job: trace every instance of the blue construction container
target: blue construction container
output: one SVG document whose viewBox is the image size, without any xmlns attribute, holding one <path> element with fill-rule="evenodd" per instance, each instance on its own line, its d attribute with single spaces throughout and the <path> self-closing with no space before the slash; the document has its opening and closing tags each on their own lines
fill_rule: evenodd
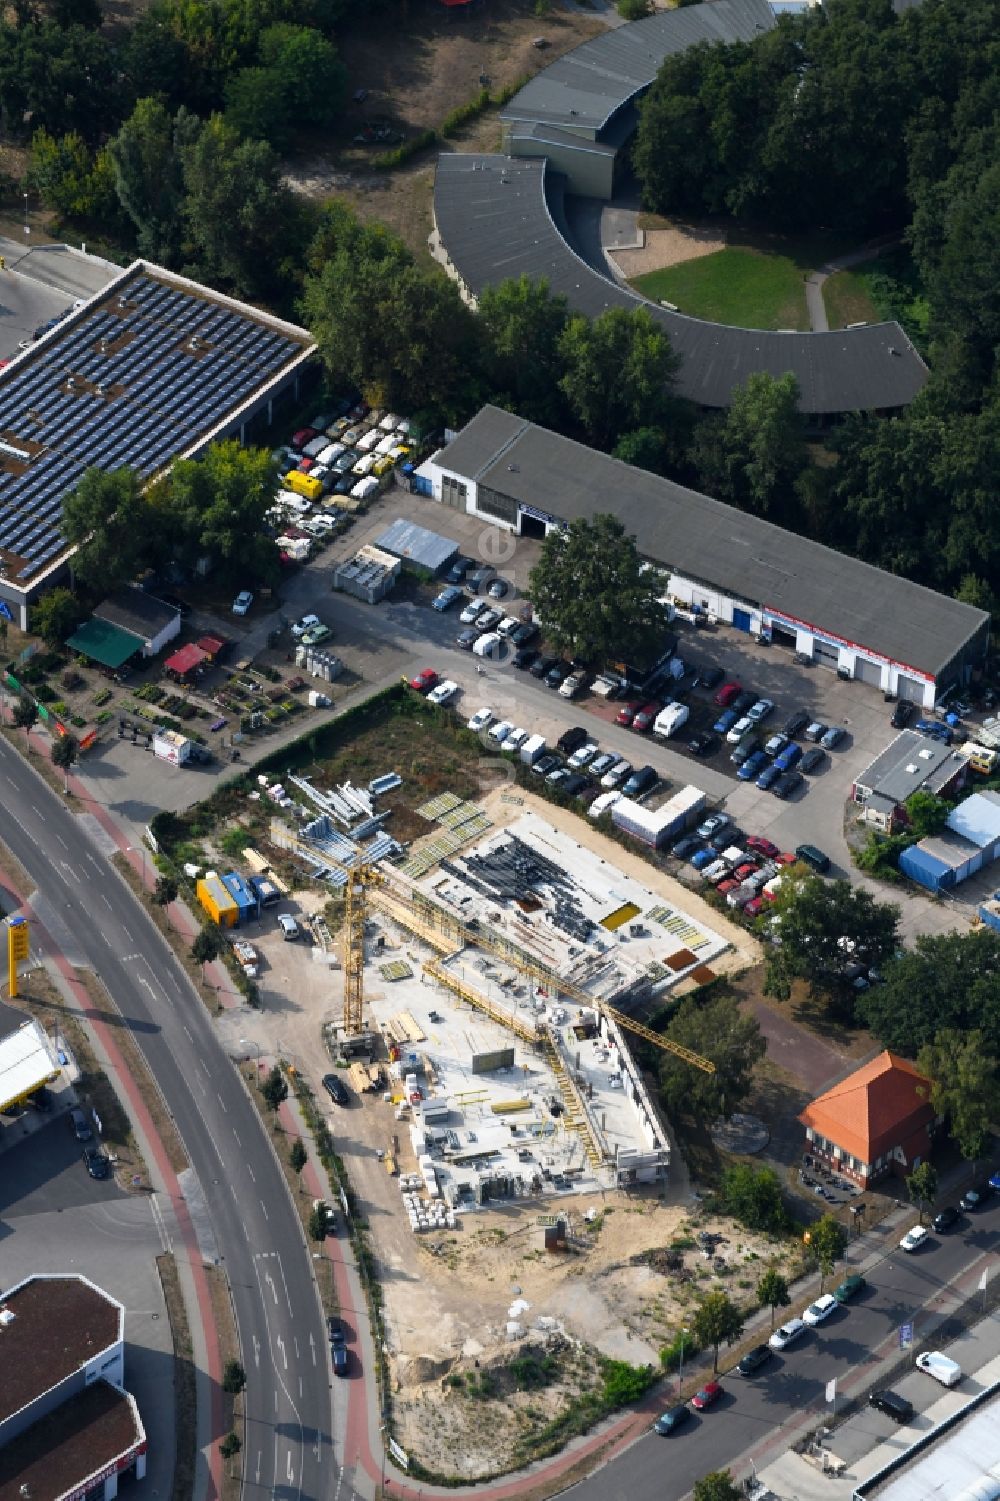
<svg viewBox="0 0 1000 1501">
<path fill-rule="evenodd" d="M 241 926 L 248 921 L 258 918 L 260 914 L 260 901 L 257 894 L 246 880 L 238 872 L 229 872 L 221 876 L 222 882 L 238 908 L 237 925 Z"/>
</svg>

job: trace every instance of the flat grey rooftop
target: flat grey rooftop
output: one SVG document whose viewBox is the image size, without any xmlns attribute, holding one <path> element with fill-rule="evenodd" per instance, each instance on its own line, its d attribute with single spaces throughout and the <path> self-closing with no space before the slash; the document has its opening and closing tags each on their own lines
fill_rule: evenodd
<svg viewBox="0 0 1000 1501">
<path fill-rule="evenodd" d="M 526 275 L 532 280 L 546 280 L 552 292 L 564 295 L 573 310 L 592 318 L 615 306 L 629 311 L 641 306 L 664 328 L 682 361 L 675 385 L 678 394 L 705 407 L 722 408 L 731 402 L 733 389 L 758 370 L 777 377 L 792 371 L 800 388 L 800 409 L 812 415 L 893 409 L 908 405 L 926 383 L 928 370 L 899 325 L 895 321 L 826 333 L 774 332 L 716 324 L 669 311 L 598 274 L 573 251 L 557 227 L 547 200 L 547 180 L 553 169 L 544 160 L 455 153 L 440 155 L 435 178 L 434 217 L 444 247 L 460 279 L 474 296 L 508 278 Z M 715 9 L 714 3 L 670 14 L 687 15 L 694 9 Z"/>
</svg>

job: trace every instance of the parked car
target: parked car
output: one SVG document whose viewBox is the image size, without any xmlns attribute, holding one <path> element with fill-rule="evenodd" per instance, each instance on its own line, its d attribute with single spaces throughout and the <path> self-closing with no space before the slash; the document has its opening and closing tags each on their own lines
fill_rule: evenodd
<svg viewBox="0 0 1000 1501">
<path fill-rule="evenodd" d="M 754 730 L 754 722 L 748 715 L 744 715 L 735 721 L 726 734 L 726 742 L 732 745 L 737 745 L 749 734 Z"/>
<path fill-rule="evenodd" d="M 616 761 L 614 765 L 607 771 L 601 779 L 602 787 L 614 789 L 631 774 L 633 768 L 631 763 L 623 758 Z"/>
<path fill-rule="evenodd" d="M 238 594 L 232 606 L 232 613 L 239 616 L 245 616 L 248 612 L 252 604 L 254 596 L 252 592 L 244 590 Z"/>
<path fill-rule="evenodd" d="M 662 1436 L 670 1435 L 690 1418 L 690 1410 L 685 1404 L 667 1410 L 656 1420 L 653 1426 L 653 1431 Z"/>
<path fill-rule="evenodd" d="M 349 1095 L 346 1087 L 341 1079 L 334 1072 L 323 1075 L 322 1082 L 323 1087 L 333 1102 L 342 1107 L 347 1106 L 349 1102 Z"/>
<path fill-rule="evenodd" d="M 712 866 L 716 862 L 715 855 L 715 851 L 710 848 L 700 848 L 688 856 L 689 860 L 692 866 L 697 870 L 703 871 Z"/>
<path fill-rule="evenodd" d="M 916 1358 L 916 1366 L 948 1388 L 954 1387 L 962 1378 L 963 1373 L 959 1365 L 939 1351 L 920 1352 Z"/>
<path fill-rule="evenodd" d="M 494 724 L 488 731 L 487 738 L 498 746 L 502 745 L 515 727 L 512 721 L 503 720 Z"/>
<path fill-rule="evenodd" d="M 588 675 L 583 669 L 571 671 L 565 678 L 559 686 L 559 692 L 562 697 L 571 699 L 577 696 L 587 684 Z"/>
<path fill-rule="evenodd" d="M 670 852 L 674 857 L 685 860 L 701 848 L 701 842 L 696 835 L 686 835 L 678 840 L 671 847 Z"/>
<path fill-rule="evenodd" d="M 530 666 L 530 672 L 531 676 L 540 679 L 544 678 L 557 660 L 554 656 L 546 655 L 544 656 L 537 656 Z"/>
<path fill-rule="evenodd" d="M 499 659 L 503 649 L 502 640 L 495 631 L 482 631 L 481 622 L 476 627 L 478 634 L 472 648 L 473 654 L 484 658 Z"/>
<path fill-rule="evenodd" d="M 582 771 L 572 771 L 561 785 L 562 792 L 569 796 L 576 796 L 582 792 L 591 785 L 590 778 Z"/>
<path fill-rule="evenodd" d="M 781 732 L 774 733 L 765 743 L 764 748 L 767 755 L 773 758 L 781 754 L 791 743 L 788 736 Z"/>
<path fill-rule="evenodd" d="M 961 1217 L 958 1209 L 953 1206 L 947 1206 L 937 1213 L 933 1220 L 933 1229 L 938 1233 L 943 1233 L 952 1229 L 959 1221 Z"/>
<path fill-rule="evenodd" d="M 476 640 L 478 640 L 480 633 L 476 626 L 470 626 L 461 631 L 456 638 L 456 644 L 460 649 L 471 651 Z"/>
<path fill-rule="evenodd" d="M 753 703 L 747 713 L 748 717 L 755 723 L 760 723 L 773 712 L 776 706 L 774 702 L 767 698 L 760 698 Z"/>
<path fill-rule="evenodd" d="M 633 719 L 632 728 L 640 732 L 645 732 L 650 729 L 660 711 L 661 706 L 659 702 L 651 701 L 641 706 Z"/>
<path fill-rule="evenodd" d="M 495 599 L 503 599 L 509 591 L 509 585 L 507 580 L 497 577 L 489 584 L 488 593 L 489 597 Z"/>
<path fill-rule="evenodd" d="M 566 755 L 570 755 L 589 740 L 588 730 L 580 726 L 575 726 L 563 732 L 557 741 L 557 749 Z"/>
<path fill-rule="evenodd" d="M 764 902 L 764 898 L 759 895 L 755 895 L 747 902 L 743 908 L 744 916 L 751 918 L 756 918 L 761 912 Z"/>
<path fill-rule="evenodd" d="M 545 780 L 548 785 L 561 789 L 561 784 L 569 780 L 572 774 L 567 766 L 557 766 L 547 774 Z"/>
<path fill-rule="evenodd" d="M 553 690 L 559 689 L 565 678 L 570 674 L 571 664 L 561 659 L 557 659 L 545 675 L 545 682 L 547 687 Z"/>
<path fill-rule="evenodd" d="M 519 727 L 514 729 L 505 739 L 502 749 L 506 752 L 510 752 L 518 750 L 529 738 L 529 734 L 527 730 Z"/>
<path fill-rule="evenodd" d="M 871 1391 L 868 1397 L 868 1405 L 877 1410 L 889 1416 L 898 1423 L 909 1423 L 914 1414 L 914 1408 L 910 1401 L 889 1389 Z"/>
<path fill-rule="evenodd" d="M 752 1348 L 739 1362 L 735 1370 L 742 1376 L 747 1377 L 753 1374 L 773 1358 L 773 1352 L 768 1344 L 762 1344 Z"/>
<path fill-rule="evenodd" d="M 608 812 L 621 797 L 621 793 L 613 790 L 597 795 L 591 803 L 588 811 L 591 818 L 595 820 Z"/>
<path fill-rule="evenodd" d="M 825 1321 L 839 1306 L 838 1301 L 833 1294 L 824 1294 L 813 1303 L 804 1311 L 803 1318 L 804 1322 L 811 1326 L 815 1326 Z"/>
<path fill-rule="evenodd" d="M 717 666 L 710 666 L 699 671 L 696 681 L 697 685 L 708 690 L 713 690 L 721 683 L 725 676 L 724 670 Z"/>
<path fill-rule="evenodd" d="M 528 670 L 538 660 L 539 654 L 537 650 L 530 647 L 522 647 L 515 652 L 511 660 L 514 667 L 519 670 Z"/>
<path fill-rule="evenodd" d="M 715 734 L 728 734 L 728 732 L 737 721 L 739 717 L 734 709 L 729 708 L 722 711 L 714 722 L 712 727 Z"/>
<path fill-rule="evenodd" d="M 477 711 L 467 722 L 467 728 L 477 733 L 487 728 L 493 720 L 493 713 L 489 708 L 483 707 Z"/>
<path fill-rule="evenodd" d="M 833 726 L 826 731 L 820 739 L 820 744 L 826 749 L 831 750 L 837 747 L 844 739 L 846 735 L 846 731 L 843 727 L 837 726 Z"/>
<path fill-rule="evenodd" d="M 698 838 L 706 841 L 732 823 L 732 819 L 727 813 L 719 811 L 709 815 L 697 828 L 695 832 Z"/>
<path fill-rule="evenodd" d="M 276 920 L 284 941 L 296 941 L 299 935 L 299 926 L 291 914 L 283 913 L 277 915 Z"/>
<path fill-rule="evenodd" d="M 94 1179 L 107 1179 L 111 1173 L 111 1163 L 107 1155 L 96 1148 L 87 1146 L 83 1151 L 83 1160 L 88 1174 Z"/>
<path fill-rule="evenodd" d="M 473 559 L 460 554 L 454 561 L 448 571 L 446 577 L 448 584 L 460 585 L 473 565 Z"/>
<path fill-rule="evenodd" d="M 568 763 L 570 768 L 576 770 L 586 765 L 594 759 L 598 751 L 598 747 L 596 742 L 588 740 L 581 745 L 569 756 Z"/>
<path fill-rule="evenodd" d="M 742 691 L 741 684 L 734 679 L 723 684 L 714 695 L 714 703 L 722 708 L 727 708 Z"/>
<path fill-rule="evenodd" d="M 804 773 L 810 774 L 826 763 L 826 752 L 819 746 L 813 745 L 803 755 L 799 763 L 799 770 Z"/>
<path fill-rule="evenodd" d="M 733 708 L 739 717 L 745 715 L 756 701 L 756 694 L 748 690 L 743 690 L 733 699 L 729 707 Z"/>
<path fill-rule="evenodd" d="M 960 1201 L 960 1208 L 967 1212 L 975 1212 L 984 1208 L 991 1195 L 991 1191 L 988 1184 L 981 1184 L 967 1190 L 963 1195 Z"/>
<path fill-rule="evenodd" d="M 310 627 L 301 638 L 302 644 L 308 647 L 320 644 L 331 637 L 332 633 L 329 627 L 324 624 L 320 623 Z"/>
<path fill-rule="evenodd" d="M 770 789 L 773 795 L 780 800 L 785 800 L 791 796 L 804 785 L 804 779 L 799 771 L 795 769 L 781 773 Z"/>
<path fill-rule="evenodd" d="M 520 647 L 532 640 L 538 635 L 538 628 L 533 622 L 521 622 L 510 633 L 508 639 L 513 646 Z"/>
<path fill-rule="evenodd" d="M 805 843 L 797 846 L 795 850 L 795 857 L 809 865 L 818 872 L 822 874 L 828 870 L 830 865 L 829 857 L 815 845 Z"/>
<path fill-rule="evenodd" d="M 891 717 L 891 725 L 896 728 L 904 728 L 915 712 L 915 707 L 913 703 L 907 700 L 899 700 L 894 707 Z"/>
<path fill-rule="evenodd" d="M 409 680 L 409 687 L 417 692 L 428 693 L 438 681 L 439 675 L 434 669 L 425 668 Z"/>
<path fill-rule="evenodd" d="M 819 721 L 812 721 L 806 727 L 804 731 L 804 736 L 806 740 L 813 742 L 817 742 L 821 740 L 823 735 L 827 733 L 827 726 Z"/>
<path fill-rule="evenodd" d="M 642 701 L 636 700 L 623 704 L 616 714 L 616 723 L 625 727 L 632 727 L 635 716 L 643 707 Z"/>
<path fill-rule="evenodd" d="M 767 758 L 763 750 L 758 748 L 751 751 L 738 767 L 737 776 L 740 781 L 752 781 L 768 766 Z"/>
<path fill-rule="evenodd" d="M 759 752 L 763 757 L 763 753 L 760 747 L 756 735 L 751 734 L 746 736 L 740 744 L 735 747 L 730 756 L 731 763 L 739 768 L 750 756 Z"/>
<path fill-rule="evenodd" d="M 918 1225 L 910 1229 L 899 1242 L 900 1249 L 907 1253 L 911 1253 L 923 1246 L 929 1238 L 929 1232 L 926 1226 Z"/>
<path fill-rule="evenodd" d="M 427 702 L 440 706 L 446 705 L 455 697 L 459 690 L 457 683 L 452 680 L 444 680 L 436 685 L 427 695 Z"/>
<path fill-rule="evenodd" d="M 691 1400 L 692 1407 L 698 1411 L 702 1411 L 713 1405 L 723 1395 L 723 1387 L 718 1381 L 714 1380 L 706 1383 L 704 1387 L 699 1390 Z"/>
<path fill-rule="evenodd" d="M 533 763 L 530 769 L 535 774 L 542 777 L 547 777 L 549 773 L 559 765 L 559 757 L 553 754 L 548 754 L 539 758 L 539 760 Z"/>
<path fill-rule="evenodd" d="M 291 634 L 297 639 L 301 638 L 311 627 L 321 624 L 320 623 L 319 617 L 313 613 L 305 615 L 299 620 L 290 626 Z"/>
<path fill-rule="evenodd" d="M 782 774 L 778 768 L 772 762 L 765 765 L 756 779 L 756 786 L 762 790 L 769 790 Z M 741 775 L 744 768 L 741 768 Z"/>
<path fill-rule="evenodd" d="M 449 585 L 438 594 L 432 602 L 432 607 L 437 611 L 442 612 L 448 610 L 460 599 L 464 597 L 462 589 L 455 585 Z"/>
<path fill-rule="evenodd" d="M 600 778 L 615 764 L 617 757 L 612 754 L 606 753 L 601 753 L 594 758 L 589 767 L 589 775 Z"/>
<path fill-rule="evenodd" d="M 622 790 L 625 797 L 635 798 L 651 790 L 658 780 L 658 772 L 651 766 L 647 765 L 632 773 L 623 786 Z"/>
<path fill-rule="evenodd" d="M 714 734 L 706 732 L 692 736 L 689 742 L 689 748 L 696 757 L 705 757 L 711 754 L 717 749 L 718 742 Z"/>
<path fill-rule="evenodd" d="M 805 1333 L 807 1327 L 801 1318 L 793 1318 L 781 1326 L 770 1336 L 769 1343 L 772 1349 L 781 1351 L 787 1348 Z"/>
<path fill-rule="evenodd" d="M 481 632 L 492 631 L 504 617 L 502 611 L 494 608 L 488 608 L 479 615 L 477 620 L 477 624 Z"/>
<path fill-rule="evenodd" d="M 459 617 L 461 623 L 470 624 L 478 619 L 488 608 L 486 602 L 480 599 L 471 599 L 462 610 Z"/>
<path fill-rule="evenodd" d="M 757 835 L 749 835 L 745 841 L 747 847 L 773 860 L 779 853 L 779 847 L 765 837 Z"/>
<path fill-rule="evenodd" d="M 77 1141 L 82 1142 L 91 1140 L 93 1136 L 93 1130 L 84 1112 L 78 1108 L 74 1108 L 69 1112 L 68 1121 L 70 1128 Z"/>
<path fill-rule="evenodd" d="M 782 727 L 784 733 L 791 738 L 796 736 L 802 732 L 810 722 L 810 715 L 804 710 L 799 709 L 792 712 L 785 721 Z"/>
<path fill-rule="evenodd" d="M 784 772 L 792 769 L 802 757 L 803 753 L 802 748 L 795 742 L 790 742 L 775 758 L 774 763 L 780 772 Z"/>
<path fill-rule="evenodd" d="M 861 1293 L 867 1285 L 866 1279 L 860 1274 L 851 1274 L 840 1284 L 834 1289 L 833 1295 L 837 1302 L 843 1304 L 851 1301 Z"/>
</svg>

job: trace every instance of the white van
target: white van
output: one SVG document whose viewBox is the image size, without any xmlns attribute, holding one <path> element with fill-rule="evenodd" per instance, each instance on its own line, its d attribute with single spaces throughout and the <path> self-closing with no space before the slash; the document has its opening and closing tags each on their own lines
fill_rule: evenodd
<svg viewBox="0 0 1000 1501">
<path fill-rule="evenodd" d="M 390 433 L 380 439 L 375 448 L 375 452 L 380 455 L 385 456 L 389 454 L 396 443 L 396 439 L 395 434 Z"/>
<path fill-rule="evenodd" d="M 362 456 L 352 467 L 351 472 L 360 477 L 368 475 L 378 461 L 377 455 L 369 453 Z"/>
<path fill-rule="evenodd" d="M 688 705 L 676 702 L 669 702 L 656 718 L 653 725 L 653 735 L 662 738 L 668 738 L 686 723 L 691 712 Z"/>
<path fill-rule="evenodd" d="M 367 453 L 376 447 L 382 435 L 377 428 L 372 428 L 361 437 L 356 445 L 357 449 L 363 453 Z"/>
<path fill-rule="evenodd" d="M 916 1358 L 916 1366 L 948 1388 L 954 1387 L 962 1378 L 963 1373 L 959 1365 L 939 1351 L 920 1352 Z"/>
<path fill-rule="evenodd" d="M 481 634 L 474 643 L 472 648 L 473 654 L 482 657 L 492 657 L 496 656 L 501 645 L 502 639 L 496 632 L 492 631 Z"/>
<path fill-rule="evenodd" d="M 352 488 L 350 492 L 351 497 L 358 500 L 365 500 L 378 491 L 378 481 L 373 476 L 368 476 L 359 480 Z"/>
<path fill-rule="evenodd" d="M 345 451 L 345 445 L 341 442 L 337 441 L 328 443 L 320 452 L 317 456 L 317 464 L 327 466 L 331 466 L 336 458 Z"/>
</svg>

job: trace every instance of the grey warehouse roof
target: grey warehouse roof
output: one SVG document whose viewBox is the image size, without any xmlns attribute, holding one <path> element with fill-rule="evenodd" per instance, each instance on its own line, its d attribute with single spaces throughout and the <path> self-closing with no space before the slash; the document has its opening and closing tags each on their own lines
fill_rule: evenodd
<svg viewBox="0 0 1000 1501">
<path fill-rule="evenodd" d="M 530 80 L 501 111 L 501 118 L 510 121 L 531 120 L 591 132 L 599 131 L 620 106 L 653 82 L 663 60 L 700 42 L 724 43 L 745 40 L 774 27 L 775 19 L 767 0 L 715 0 L 707 3 L 664 12 L 609 31 L 574 48 Z"/>
<path fill-rule="evenodd" d="M 94 616 L 119 627 L 143 639 L 151 639 L 170 624 L 179 614 L 178 610 L 136 586 L 130 585 L 100 603 L 93 611 Z"/>
<path fill-rule="evenodd" d="M 966 764 L 963 758 L 947 746 L 916 731 L 904 729 L 855 779 L 858 786 L 871 789 L 882 797 L 890 800 L 893 806 L 902 804 L 913 791 L 922 788 L 932 792 L 939 792 Z"/>
<path fill-rule="evenodd" d="M 399 518 L 375 540 L 375 546 L 407 561 L 435 571 L 453 559 L 458 550 L 457 542 L 412 522 Z"/>
<path fill-rule="evenodd" d="M 988 620 L 985 612 L 888 573 L 663 478 L 641 470 L 487 404 L 434 460 L 439 466 L 568 522 L 611 511 L 620 519 L 644 556 L 691 577 L 877 652 L 897 663 L 936 677 Z"/>
<path fill-rule="evenodd" d="M 25 588 L 68 549 L 61 532 L 62 501 L 89 465 L 112 469 L 127 465 L 149 478 L 181 455 L 195 453 L 310 355 L 314 347 L 308 332 L 160 268 L 137 262 L 0 371 L 0 553 L 9 583 Z"/>
<path fill-rule="evenodd" d="M 546 197 L 547 161 L 491 155 L 446 154 L 439 157 L 434 192 L 435 221 L 447 254 L 459 277 L 473 295 L 508 278 L 525 274 L 532 280 L 546 279 L 552 292 L 564 294 L 573 310 L 592 318 L 615 306 L 631 310 L 641 305 L 663 326 L 682 362 L 676 381 L 677 393 L 705 407 L 728 406 L 734 386 L 744 384 L 751 373 L 765 371 L 777 377 L 791 371 L 799 382 L 801 410 L 810 415 L 904 407 L 920 392 L 928 370 L 896 322 L 825 333 L 772 332 L 721 325 L 673 313 L 602 277 L 577 256 L 555 226 Z M 692 14 L 692 7 L 669 15 Z"/>
</svg>

